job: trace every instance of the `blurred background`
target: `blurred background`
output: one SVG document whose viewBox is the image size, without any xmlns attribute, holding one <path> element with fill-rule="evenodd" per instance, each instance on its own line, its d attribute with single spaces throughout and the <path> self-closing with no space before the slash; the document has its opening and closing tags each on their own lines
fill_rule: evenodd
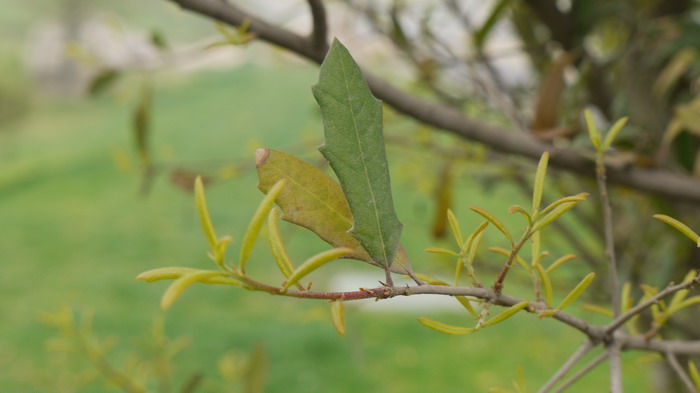
<svg viewBox="0 0 700 393">
<path fill-rule="evenodd" d="M 273 297 L 229 287 L 193 286 L 167 314 L 159 310 L 159 300 L 168 283 L 148 284 L 134 281 L 139 272 L 165 266 L 213 268 L 197 217 L 191 190 L 195 175 L 205 176 L 210 210 L 218 233 L 233 235 L 232 256 L 262 195 L 255 186 L 254 151 L 261 146 L 283 150 L 327 168 L 316 148 L 322 141 L 321 121 L 309 87 L 317 81 L 318 67 L 246 36 L 246 32 L 225 28 L 164 1 L 50 0 L 7 0 L 0 15 L 0 249 L 0 389 L 4 392 L 282 392 L 426 392 L 488 391 L 490 387 L 510 387 L 521 366 L 531 389 L 543 384 L 585 337 L 555 322 L 518 314 L 513 321 L 467 336 L 446 336 L 418 325 L 416 317 L 427 316 L 466 326 L 473 322 L 453 299 L 413 298 L 347 304 L 348 336 L 340 338 L 332 325 L 328 303 Z M 585 104 L 571 58 L 552 62 L 559 72 L 530 60 L 514 23 L 497 19 L 488 46 L 474 52 L 455 50 L 457 57 L 494 54 L 492 75 L 480 66 L 466 73 L 423 55 L 406 60 L 406 48 L 386 50 L 403 35 L 420 34 L 420 25 L 398 7 L 394 13 L 407 21 L 381 37 L 383 19 L 358 19 L 366 2 L 329 2 L 333 33 L 341 38 L 360 61 L 416 94 L 432 94 L 463 108 L 471 115 L 501 124 L 523 126 L 525 118 L 544 116 L 540 129 L 564 134 L 567 144 L 586 146 L 559 123 L 575 128 L 578 116 L 562 112 L 553 125 L 538 108 L 559 100 L 580 110 Z M 455 248 L 443 216 L 447 206 L 453 209 L 467 232 L 482 221 L 466 207 L 482 206 L 504 218 L 512 229 L 523 224 L 505 213 L 511 204 L 529 205 L 527 189 L 535 164 L 487 152 L 484 148 L 414 123 L 386 108 L 386 132 L 397 211 L 405 227 L 402 240 L 417 272 L 451 278 L 454 260 L 422 251 L 429 246 Z M 376 285 L 385 273 L 359 261 L 339 261 L 313 274 L 314 289 L 349 290 Z M 249 2 L 259 15 L 297 31 L 308 31 L 309 19 L 305 1 Z M 328 247 L 312 234 L 285 223 L 282 229 L 293 259 L 298 262 Z M 647 358 L 625 353 L 625 385 L 632 392 L 653 392 Z M 281 280 L 262 238 L 250 262 L 251 275 L 275 284 Z M 585 217 L 565 221 L 592 260 L 603 253 L 595 227 L 581 224 Z M 558 174 L 549 199 L 593 189 L 591 183 Z M 571 262 L 556 282 L 561 295 L 592 268 L 590 262 Z M 474 25 L 483 25 L 499 2 L 463 1 Z M 555 258 L 573 251 L 565 235 L 557 231 L 544 242 Z M 590 386 L 607 386 L 607 368 L 601 366 L 571 392 L 590 392 Z M 484 282 L 490 281 L 502 262 L 485 251 L 479 253 Z M 612 26 L 597 32 L 609 40 L 596 44 L 606 56 L 622 45 Z M 424 1 L 414 14 L 426 14 L 431 3 L 438 21 L 450 13 L 435 2 Z M 527 296 L 527 274 L 518 272 L 510 292 Z M 630 107 L 622 104 L 595 113 L 606 120 Z M 488 233 L 483 244 L 505 246 L 496 233 Z M 548 78 L 554 81 L 546 98 L 535 98 Z M 443 37 L 461 31 L 458 25 L 442 24 Z M 603 317 L 577 308 L 571 311 L 597 322 Z M 667 260 L 676 243 L 663 242 Z M 530 99 L 510 100 L 504 90 Z M 125 379 L 142 385 L 147 390 L 134 390 Z M 638 202 L 642 209 L 655 209 L 658 204 Z M 693 19 L 682 37 L 697 27 Z M 623 229 L 639 224 L 626 219 Z M 642 197 L 624 193 L 634 202 Z"/>
</svg>

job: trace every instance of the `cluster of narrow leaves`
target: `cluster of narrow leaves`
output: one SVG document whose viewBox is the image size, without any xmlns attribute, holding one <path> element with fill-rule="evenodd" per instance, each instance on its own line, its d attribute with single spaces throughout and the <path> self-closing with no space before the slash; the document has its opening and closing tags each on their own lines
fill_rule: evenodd
<svg viewBox="0 0 700 393">
<path fill-rule="evenodd" d="M 474 287 L 482 287 L 474 266 L 475 256 L 485 230 L 490 224 L 497 229 L 510 244 L 510 249 L 492 247 L 487 250 L 506 257 L 506 261 L 502 271 L 492 288 L 498 293 L 502 288 L 507 273 L 516 263 L 524 269 L 532 279 L 536 300 L 545 304 L 544 310 L 539 311 L 540 317 L 551 317 L 574 302 L 590 284 L 595 277 L 595 273 L 589 273 L 554 307 L 554 296 L 550 276 L 552 272 L 576 256 L 571 254 L 560 257 L 545 268 L 541 262 L 549 253 L 540 251 L 540 231 L 587 198 L 585 193 L 562 198 L 541 209 L 541 203 L 548 161 L 548 152 L 541 157 L 535 176 L 532 207 L 530 211 L 521 206 L 515 205 L 508 210 L 510 214 L 518 213 L 524 217 L 525 225 L 521 238 L 516 241 L 502 221 L 493 214 L 484 209 L 473 206 L 469 208 L 486 220 L 474 229 L 465 240 L 458 221 L 452 212 L 448 210 L 448 221 L 459 249 L 455 251 L 439 248 L 427 248 L 427 252 L 449 255 L 456 258 L 454 285 L 459 287 L 461 277 L 464 271 Z M 506 320 L 519 311 L 528 307 L 529 301 L 523 301 L 488 319 L 491 303 L 462 297 L 456 297 L 477 321 L 475 326 L 470 328 L 450 325 L 424 317 L 419 319 L 420 323 L 435 330 L 449 334 L 463 334 L 470 333 Z M 531 242 L 532 256 L 528 263 L 519 253 L 527 241 Z M 428 282 L 441 285 L 450 285 L 445 282 L 428 278 Z M 472 302 L 481 303 L 481 312 L 474 309 Z"/>
</svg>

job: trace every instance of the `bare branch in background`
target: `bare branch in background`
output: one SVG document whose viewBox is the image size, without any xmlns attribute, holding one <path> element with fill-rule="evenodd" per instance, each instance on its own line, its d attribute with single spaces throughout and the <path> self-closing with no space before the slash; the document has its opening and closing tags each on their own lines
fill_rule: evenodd
<svg viewBox="0 0 700 393">
<path fill-rule="evenodd" d="M 595 166 L 593 160 L 576 150 L 556 147 L 543 142 L 532 136 L 524 133 L 515 133 L 501 127 L 492 125 L 467 116 L 455 109 L 428 101 L 400 90 L 379 77 L 365 71 L 365 75 L 369 85 L 375 95 L 399 111 L 422 122 L 450 132 L 464 138 L 485 144 L 498 151 L 519 155 L 537 160 L 545 151 L 550 151 L 550 165 L 576 173 L 591 176 L 595 176 Z M 184 8 L 238 27 L 247 19 L 251 21 L 249 30 L 261 39 L 294 52 L 317 63 L 322 62 L 324 54 L 313 49 L 306 38 L 271 24 L 242 10 L 235 5 L 215 0 L 171 0 Z M 665 197 L 700 205 L 700 182 L 689 176 L 675 173 L 667 170 L 638 167 L 606 167 L 609 182 L 634 188 L 640 191 L 654 193 Z"/>
<path fill-rule="evenodd" d="M 676 374 L 686 387 L 689 393 L 698 393 L 693 382 L 683 368 L 679 363 L 676 356 L 670 352 L 669 354 L 665 354 L 666 359 L 669 364 Z"/>
<path fill-rule="evenodd" d="M 553 393 L 561 393 L 582 377 L 587 374 L 603 361 L 608 358 L 607 352 L 605 352 L 596 357 L 585 366 L 578 371 L 554 390 Z"/>
<path fill-rule="evenodd" d="M 326 10 L 323 4 L 323 0 L 308 0 L 313 22 L 311 38 L 313 48 L 320 53 L 326 54 L 328 48 L 328 31 Z"/>
<path fill-rule="evenodd" d="M 560 380 L 564 377 L 569 370 L 594 347 L 593 343 L 589 340 L 586 340 L 571 356 L 551 378 L 547 382 L 543 387 L 538 390 L 538 393 L 546 393 L 550 389 Z"/>
</svg>

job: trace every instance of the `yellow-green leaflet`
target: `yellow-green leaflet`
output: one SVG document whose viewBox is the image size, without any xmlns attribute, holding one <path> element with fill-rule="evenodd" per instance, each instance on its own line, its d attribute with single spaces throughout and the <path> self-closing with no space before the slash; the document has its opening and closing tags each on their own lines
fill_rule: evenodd
<svg viewBox="0 0 700 393">
<path fill-rule="evenodd" d="M 690 291 L 687 289 L 677 291 L 673 296 L 669 304 L 669 309 L 672 309 L 686 298 L 689 292 Z M 682 282 L 687 282 L 694 279 L 697 274 L 694 269 L 688 272 L 684 278 Z"/>
<path fill-rule="evenodd" d="M 512 237 L 507 229 L 503 223 L 496 217 L 486 210 L 479 207 L 474 206 L 470 206 L 470 209 L 485 218 L 496 226 L 498 230 L 502 232 L 506 237 L 512 244 L 513 240 Z"/>
<path fill-rule="evenodd" d="M 528 225 L 532 225 L 532 215 L 521 206 L 519 205 L 514 205 L 509 208 L 508 213 L 512 214 L 516 212 L 520 213 L 527 221 Z"/>
<path fill-rule="evenodd" d="M 591 304 L 586 303 L 586 304 L 581 305 L 581 308 L 585 310 L 600 314 L 611 318 L 614 316 L 613 311 L 607 308 Z"/>
<path fill-rule="evenodd" d="M 540 206 L 543 192 L 545 178 L 547 169 L 549 154 L 548 152 L 544 152 L 542 155 L 537 167 L 534 184 L 533 195 L 533 201 L 532 210 L 534 215 L 538 211 Z"/>
<path fill-rule="evenodd" d="M 673 227 L 688 237 L 700 247 L 700 236 L 691 229 L 686 225 L 678 220 L 669 216 L 660 214 L 657 214 L 652 217 L 659 219 L 664 222 Z"/>
<path fill-rule="evenodd" d="M 279 269 L 286 278 L 290 277 L 294 269 L 293 265 L 282 240 L 279 230 L 279 211 L 277 208 L 273 208 L 268 218 L 268 230 L 269 234 L 268 239 L 273 256 Z"/>
<path fill-rule="evenodd" d="M 295 284 L 302 278 L 327 263 L 349 254 L 353 252 L 353 249 L 347 248 L 336 248 L 322 252 L 312 257 L 307 260 L 295 270 L 283 287 L 281 291 L 286 292 L 290 286 Z"/>
<path fill-rule="evenodd" d="M 455 296 L 455 297 L 466 310 L 475 318 L 479 318 L 479 314 L 476 311 L 471 304 L 470 300 L 463 296 Z"/>
<path fill-rule="evenodd" d="M 688 366 L 690 375 L 696 387 L 696 389 L 700 390 L 700 373 L 694 363 L 694 362 L 690 361 L 689 362 Z"/>
<path fill-rule="evenodd" d="M 491 326 L 504 321 L 514 315 L 519 311 L 525 308 L 529 305 L 529 301 L 523 301 L 516 304 L 500 313 L 482 324 L 482 327 L 486 327 Z"/>
<path fill-rule="evenodd" d="M 211 250 L 214 251 L 217 243 L 217 236 L 210 217 L 207 206 L 203 183 L 201 177 L 202 176 L 197 176 L 195 180 L 194 190 L 195 200 L 202 228 Z"/>
<path fill-rule="evenodd" d="M 188 287 L 197 282 L 202 282 L 207 279 L 222 275 L 224 273 L 217 271 L 199 271 L 187 274 L 173 281 L 161 298 L 161 308 L 166 311 Z"/>
<path fill-rule="evenodd" d="M 617 121 L 611 128 L 608 132 L 603 143 L 602 150 L 604 151 L 608 149 L 612 144 L 619 133 L 623 128 L 628 121 L 628 117 L 623 117 Z"/>
<path fill-rule="evenodd" d="M 288 180 L 282 179 L 277 182 L 269 191 L 259 206 L 250 223 L 243 238 L 240 254 L 240 269 L 243 273 L 249 257 L 264 221 L 266 217 L 272 208 L 275 201 L 286 185 Z"/>
<path fill-rule="evenodd" d="M 471 333 L 477 329 L 457 326 L 451 325 L 441 322 L 425 317 L 421 317 L 417 319 L 422 325 L 442 333 L 454 335 L 461 335 Z"/>
<path fill-rule="evenodd" d="M 540 263 L 536 263 L 535 266 L 537 272 L 543 285 L 544 290 L 546 303 L 549 308 L 552 304 L 552 285 L 548 275 Z"/>
<path fill-rule="evenodd" d="M 592 116 L 592 112 L 587 108 L 584 112 L 585 123 L 586 123 L 589 135 L 589 137 L 596 149 L 596 150 L 601 151 L 601 133 L 597 128 L 594 121 Z"/>
<path fill-rule="evenodd" d="M 532 232 L 536 232 L 542 229 L 557 219 L 565 213 L 577 205 L 581 201 L 585 199 L 580 199 L 570 202 L 562 203 L 553 209 L 543 217 L 537 220 L 532 228 Z"/>
<path fill-rule="evenodd" d="M 426 252 L 431 253 L 442 254 L 457 257 L 461 256 L 459 254 L 449 250 L 441 248 L 436 248 L 432 247 L 434 248 L 427 248 L 423 250 Z"/>
<path fill-rule="evenodd" d="M 141 281 L 152 282 L 169 279 L 176 279 L 195 272 L 206 271 L 198 269 L 185 267 L 164 267 L 150 270 L 142 273 L 137 276 L 136 279 Z M 209 284 L 219 284 L 240 286 L 240 283 L 234 279 L 226 276 L 221 275 L 207 278 L 201 281 L 202 283 Z M 222 274 L 224 273 L 218 272 L 218 273 Z"/>
<path fill-rule="evenodd" d="M 341 301 L 336 301 L 332 303 L 331 308 L 332 320 L 335 328 L 340 336 L 345 336 L 346 330 L 345 318 L 344 307 L 344 303 Z"/>
<path fill-rule="evenodd" d="M 595 273 L 591 272 L 581 280 L 581 281 L 565 298 L 561 303 L 557 309 L 562 310 L 569 305 L 579 297 L 583 292 L 588 287 L 595 277 Z"/>
<path fill-rule="evenodd" d="M 462 245 L 464 241 L 463 240 L 462 234 L 460 228 L 459 229 L 459 224 L 454 214 L 451 209 L 447 209 L 447 215 L 448 221 L 456 241 L 458 245 Z"/>
<path fill-rule="evenodd" d="M 563 256 L 559 258 L 548 267 L 545 271 L 548 273 L 550 273 L 567 262 L 572 260 L 576 258 L 576 255 L 572 254 L 568 254 Z"/>
</svg>

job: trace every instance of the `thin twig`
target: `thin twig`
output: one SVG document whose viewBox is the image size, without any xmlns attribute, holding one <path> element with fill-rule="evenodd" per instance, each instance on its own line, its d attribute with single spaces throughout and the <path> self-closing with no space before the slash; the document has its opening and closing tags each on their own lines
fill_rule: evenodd
<svg viewBox="0 0 700 393">
<path fill-rule="evenodd" d="M 325 8 L 323 4 L 322 0 L 307 0 L 309 5 L 312 17 L 313 23 L 311 37 L 311 43 L 313 48 L 320 53 L 325 54 L 328 48 L 328 44 L 327 40 L 328 32 L 327 17 Z"/>
<path fill-rule="evenodd" d="M 551 378 L 545 384 L 537 393 L 545 393 L 555 385 L 558 381 L 562 379 L 571 368 L 595 346 L 590 340 L 586 340 L 569 358 Z"/>
<path fill-rule="evenodd" d="M 693 382 L 681 365 L 679 363 L 675 355 L 676 354 L 668 353 L 664 354 L 668 363 L 676 374 L 686 387 L 690 393 L 698 393 L 698 392 Z"/>
<path fill-rule="evenodd" d="M 606 178 L 606 169 L 604 165 L 604 150 L 599 150 L 596 161 L 596 177 L 603 214 L 605 248 L 608 264 L 609 276 L 609 286 L 614 318 L 619 317 L 621 313 L 620 290 L 619 276 L 616 257 L 612 208 L 607 189 Z M 618 342 L 614 341 L 607 346 L 609 360 L 610 382 L 610 389 L 611 393 L 623 393 L 624 389 L 622 382 L 621 351 L 621 347 Z"/>
<path fill-rule="evenodd" d="M 596 176 L 603 213 L 603 217 L 605 241 L 605 247 L 610 275 L 610 281 L 609 286 L 611 294 L 614 317 L 618 317 L 621 313 L 620 294 L 620 287 L 615 248 L 613 217 L 611 203 L 608 194 L 606 180 L 606 169 L 603 163 L 604 157 L 603 153 L 599 153 L 596 162 Z"/>
<path fill-rule="evenodd" d="M 594 359 L 564 382 L 553 391 L 553 393 L 560 393 L 587 374 L 603 361 L 609 357 L 606 351 Z"/>
<path fill-rule="evenodd" d="M 695 278 L 680 284 L 674 285 L 670 285 L 646 301 L 639 304 L 613 320 L 612 322 L 604 327 L 605 334 L 609 334 L 623 325 L 630 319 L 636 315 L 642 312 L 647 308 L 655 304 L 660 300 L 676 292 L 690 287 L 699 282 L 700 282 L 700 276 L 696 276 Z"/>
</svg>

